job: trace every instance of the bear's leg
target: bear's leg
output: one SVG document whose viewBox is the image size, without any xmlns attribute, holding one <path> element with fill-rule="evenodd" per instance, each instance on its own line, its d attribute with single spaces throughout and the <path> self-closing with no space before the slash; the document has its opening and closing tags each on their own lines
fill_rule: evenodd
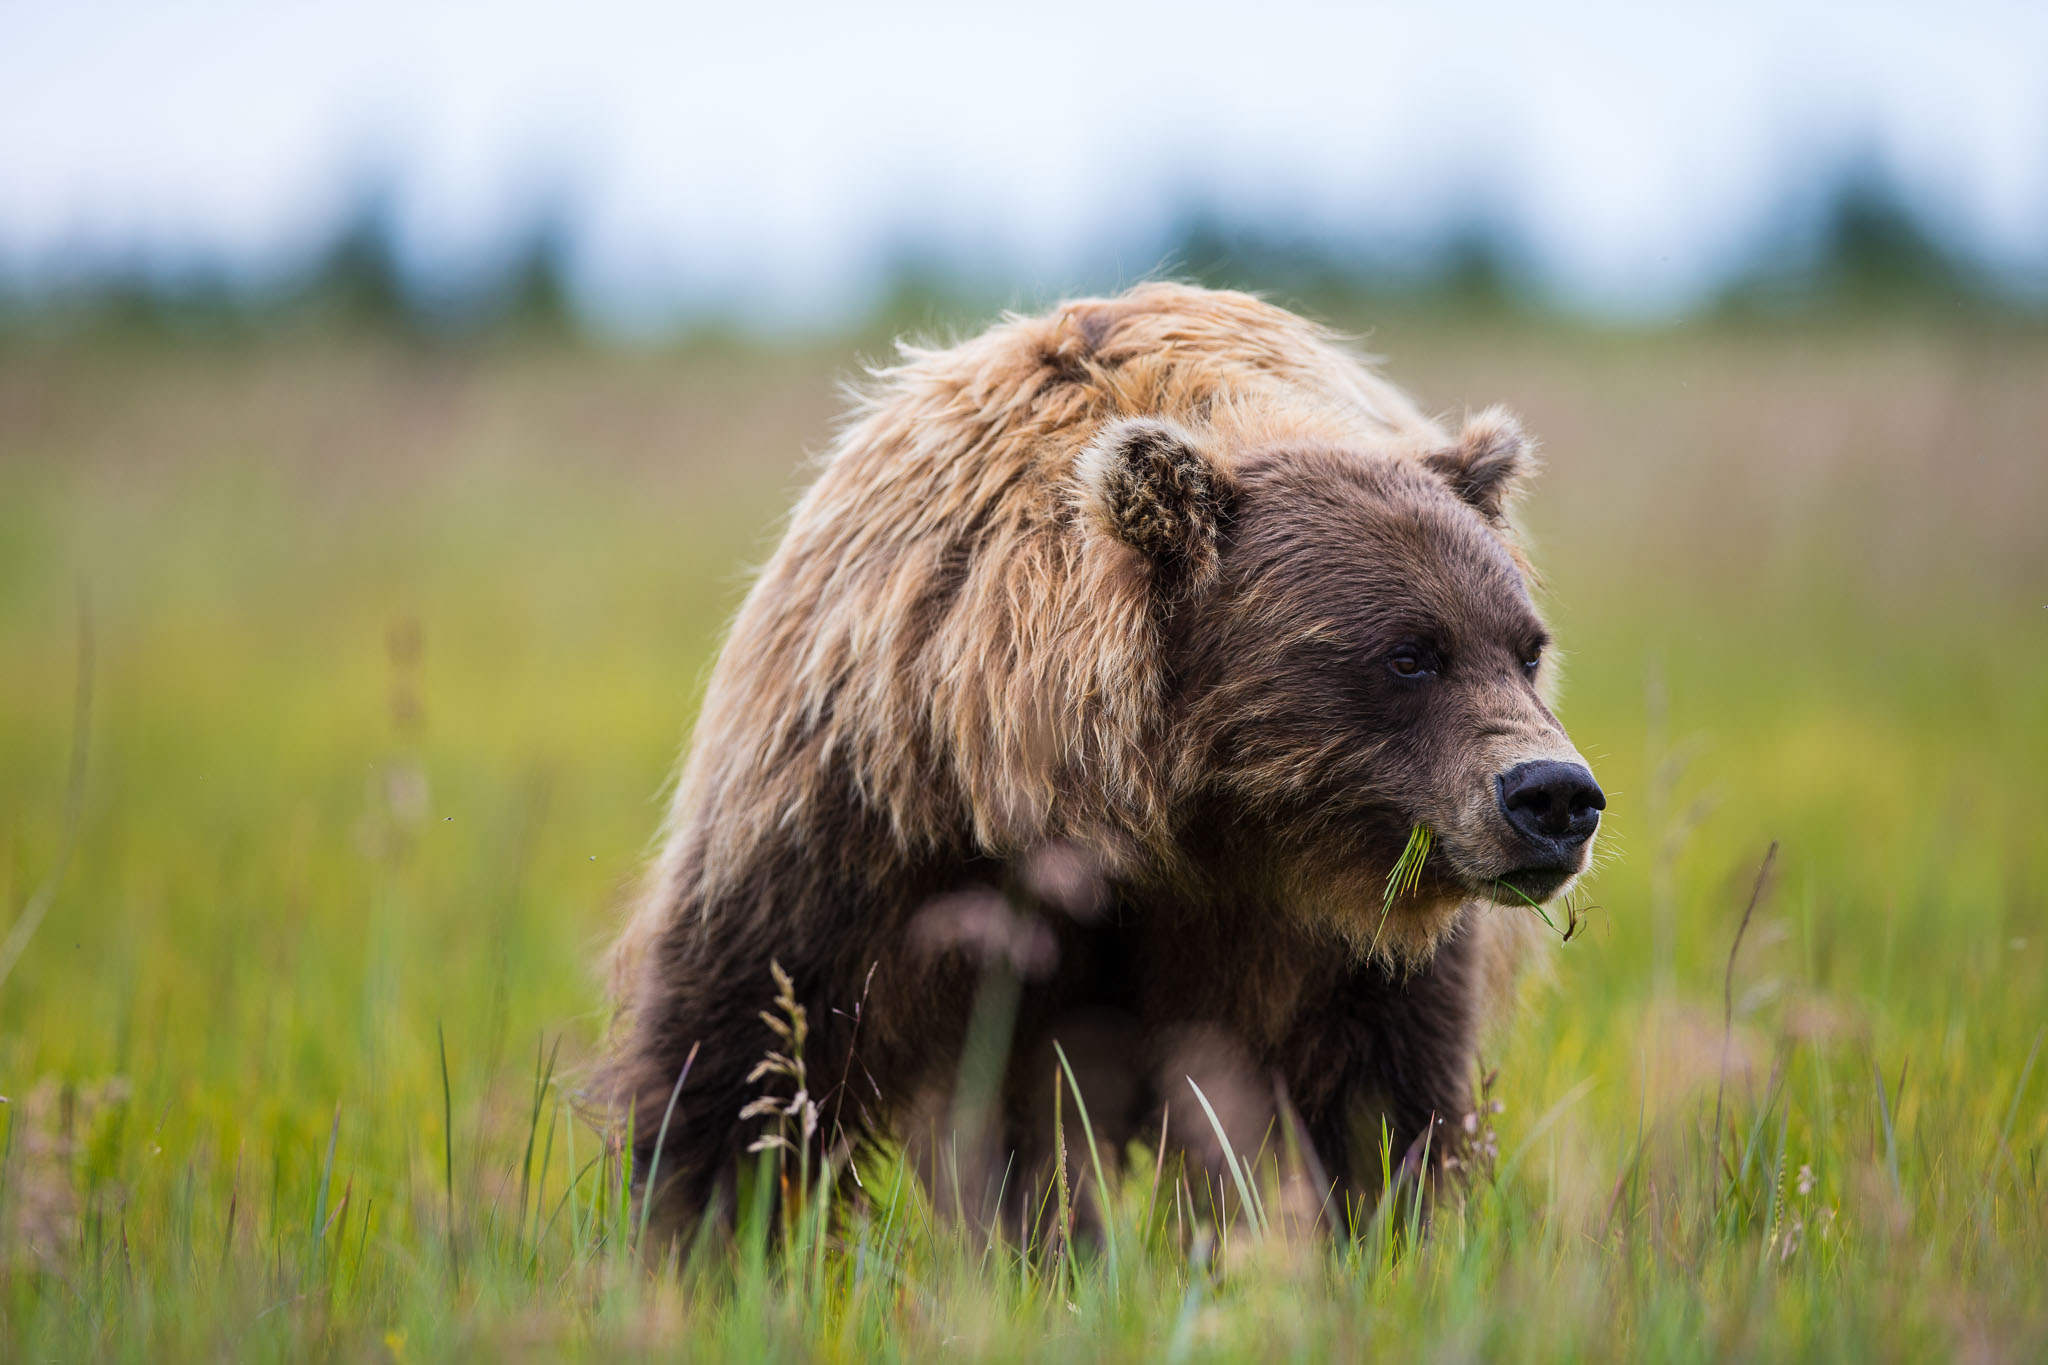
<svg viewBox="0 0 2048 1365">
<path fill-rule="evenodd" d="M 1140 1134 L 1145 1114 L 1156 1111 L 1151 1078 L 1143 1064 L 1137 1018 L 1130 1010 L 1095 1001 L 1062 1000 L 1058 1009 L 1027 1009 L 1008 1063 L 1002 1136 L 1008 1173 L 1000 1208 L 1002 1226 L 1026 1245 L 1043 1245 L 1057 1218 L 1057 1198 L 1063 1177 L 1073 1229 L 1085 1238 L 1099 1233 L 1101 1204 L 1096 1188 L 1096 1167 L 1113 1183 L 1123 1172 L 1127 1144 Z"/>
<path fill-rule="evenodd" d="M 1463 1144 L 1463 1119 L 1473 1109 L 1472 1084 L 1479 1020 L 1474 939 L 1469 931 L 1450 936 L 1427 966 L 1406 973 L 1375 964 L 1359 967 L 1341 987 L 1331 1009 L 1350 1044 L 1338 1086 L 1316 1086 L 1326 1097 L 1306 1119 L 1311 1134 L 1341 1202 L 1365 1208 L 1382 1196 L 1384 1171 L 1390 1168 L 1396 1181 L 1432 1178 Z M 1329 1028 L 1312 1018 L 1303 1022 L 1306 1029 Z"/>
<path fill-rule="evenodd" d="M 714 1224 L 730 1225 L 739 1173 L 755 1140 L 778 1131 L 794 1143 L 810 1142 L 813 1170 L 821 1169 L 819 1155 L 845 1139 L 856 1143 L 865 1136 L 874 1100 L 856 1088 L 860 1026 L 888 1021 L 862 1020 L 875 1002 L 862 1002 L 859 975 L 849 981 L 837 962 L 816 960 L 791 941 L 773 942 L 767 934 L 711 933 L 709 919 L 685 913 L 658 940 L 646 970 L 617 1077 L 619 1111 L 630 1109 L 635 1180 L 652 1204 L 649 1226 L 664 1238 L 692 1235 L 707 1215 Z M 778 1003 L 777 966 L 785 973 L 806 1034 L 801 1052 L 768 1019 L 789 1025 L 789 1006 Z M 741 1115 L 755 1101 L 780 1101 L 785 1110 Z M 777 1053 L 802 1068 L 769 1061 Z"/>
</svg>

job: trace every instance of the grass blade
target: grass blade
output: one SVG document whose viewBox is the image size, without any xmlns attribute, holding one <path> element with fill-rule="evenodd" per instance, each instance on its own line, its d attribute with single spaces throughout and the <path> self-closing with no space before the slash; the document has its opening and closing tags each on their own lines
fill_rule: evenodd
<svg viewBox="0 0 2048 1365">
<path fill-rule="evenodd" d="M 1256 1231 L 1264 1233 L 1259 1213 L 1259 1206 L 1253 1197 L 1246 1173 L 1242 1169 L 1219 1117 L 1207 1097 L 1192 1077 L 1187 1077 L 1188 1083 L 1193 1091 L 1221 1145 L 1228 1170 L 1238 1192 L 1247 1216 Z"/>
<path fill-rule="evenodd" d="M 322 1258 L 322 1236 L 325 1229 L 333 1166 L 336 1150 L 341 1109 L 341 1103 L 337 1102 L 334 1109 L 321 1175 L 317 1187 L 311 1220 L 307 1263 L 309 1273 L 317 1275 Z"/>
<path fill-rule="evenodd" d="M 678 1074 L 657 1132 L 657 1138 L 647 1177 L 642 1189 L 640 1214 L 634 1239 L 636 1246 L 643 1243 L 657 1187 L 659 1166 L 665 1145 L 667 1132 L 682 1089 L 698 1054 L 699 1044 L 693 1043 Z M 626 1159 L 629 1165 L 629 1181 L 631 1155 L 627 1154 Z"/>
<path fill-rule="evenodd" d="M 1106 1250 L 1112 1282 L 1117 1282 L 1118 1251 L 1114 1225 L 1114 1213 L 1091 1121 L 1072 1066 L 1062 1046 L 1055 1040 L 1054 1049 L 1075 1099 L 1085 1138 L 1088 1143 L 1093 1171 L 1097 1182 L 1097 1198 L 1102 1216 Z"/>
<path fill-rule="evenodd" d="M 444 1186 L 446 1195 L 447 1246 L 451 1278 L 459 1282 L 460 1274 L 454 1211 L 452 1090 L 445 1039 L 445 1027 L 437 1022 L 437 1032 L 444 1107 Z"/>
</svg>

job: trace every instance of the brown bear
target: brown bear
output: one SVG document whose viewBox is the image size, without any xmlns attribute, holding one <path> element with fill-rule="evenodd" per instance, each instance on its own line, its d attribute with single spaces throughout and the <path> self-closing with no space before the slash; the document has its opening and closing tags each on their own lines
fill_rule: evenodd
<svg viewBox="0 0 2048 1365">
<path fill-rule="evenodd" d="M 1059 1042 L 1075 1067 L 1098 1140 L 1114 1153 L 1135 1136 L 1205 1151 L 1215 1139 L 1189 1080 L 1216 1100 L 1234 1144 L 1284 1113 L 1329 1185 L 1369 1192 L 1388 1141 L 1397 1160 L 1472 1111 L 1476 1035 L 1489 1004 L 1503 998 L 1540 904 L 1585 870 L 1604 797 L 1544 699 L 1547 636 L 1506 510 L 1533 461 L 1515 421 L 1491 409 L 1449 434 L 1317 325 L 1242 294 L 1151 282 L 1114 298 L 1078 300 L 878 371 L 735 619 L 712 676 L 649 886 L 614 955 L 618 1018 L 606 1073 L 661 1219 L 690 1221 L 723 1204 L 760 1122 L 741 1112 L 787 1076 L 756 1071 L 784 1042 L 763 1017 L 783 972 L 809 1026 L 802 1060 L 820 1145 L 906 1138 L 946 1113 L 979 997 L 1008 1004 L 1006 1065 L 984 1084 L 996 1168 L 1043 1169 Z"/>
</svg>

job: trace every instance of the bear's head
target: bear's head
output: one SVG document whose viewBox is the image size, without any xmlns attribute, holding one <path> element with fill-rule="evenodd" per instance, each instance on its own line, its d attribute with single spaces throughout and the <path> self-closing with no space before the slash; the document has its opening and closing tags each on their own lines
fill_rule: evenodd
<svg viewBox="0 0 2048 1365">
<path fill-rule="evenodd" d="M 1505 510 L 1534 462 L 1514 420 L 1489 410 L 1440 448 L 1373 451 L 1288 443 L 1224 452 L 1176 424 L 1141 418 L 1110 423 L 1081 454 L 1076 473 L 1086 533 L 1107 540 L 1152 597 L 1163 683 L 1160 760 L 1172 799 L 1173 863 L 1248 903 L 1279 903 L 1338 933 L 1357 950 L 1412 964 L 1426 961 L 1469 901 L 1525 906 L 1559 897 L 1586 868 L 1605 797 L 1545 700 L 1550 637 L 1532 599 L 1526 566 L 1509 533 Z"/>
</svg>

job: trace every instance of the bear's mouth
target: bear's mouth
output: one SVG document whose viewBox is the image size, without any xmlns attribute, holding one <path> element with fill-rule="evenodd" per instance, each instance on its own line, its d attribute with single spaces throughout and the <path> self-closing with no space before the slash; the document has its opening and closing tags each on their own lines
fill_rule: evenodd
<svg viewBox="0 0 2048 1365">
<path fill-rule="evenodd" d="M 1497 903 L 1511 905 L 1546 902 L 1560 894 L 1579 873 L 1580 868 L 1538 865 L 1513 870 L 1488 880 L 1479 889 Z"/>
</svg>

